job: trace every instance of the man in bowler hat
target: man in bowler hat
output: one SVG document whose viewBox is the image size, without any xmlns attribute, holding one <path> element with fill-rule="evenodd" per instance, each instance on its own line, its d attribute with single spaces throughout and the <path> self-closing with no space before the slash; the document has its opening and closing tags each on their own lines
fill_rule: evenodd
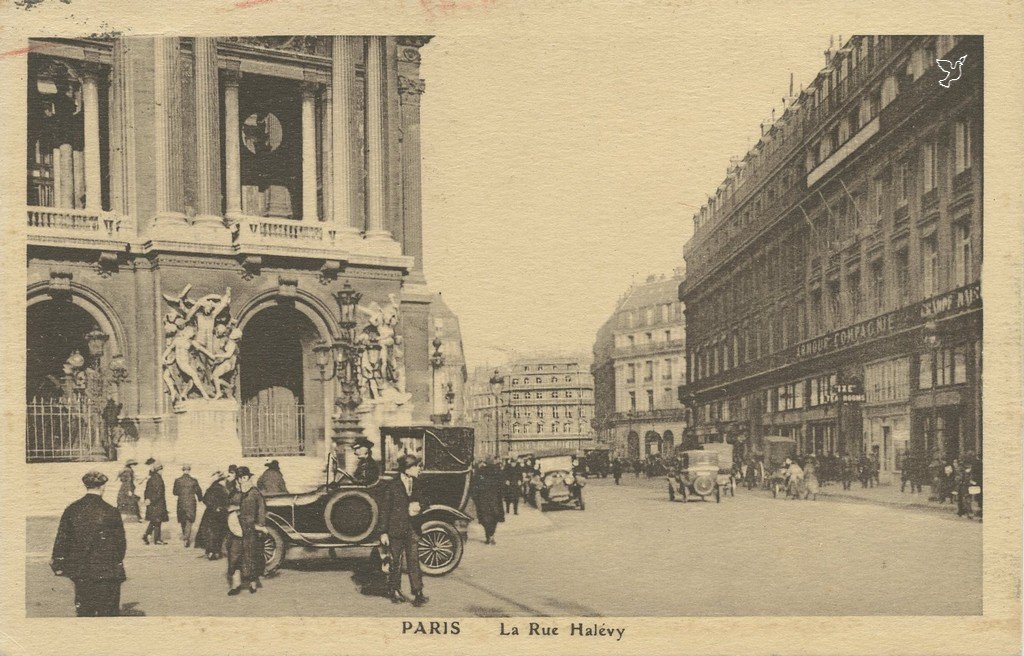
<svg viewBox="0 0 1024 656">
<path fill-rule="evenodd" d="M 79 617 L 118 616 L 120 607 L 120 589 L 125 577 L 123 562 L 126 551 L 125 532 L 121 516 L 117 509 L 102 499 L 108 477 L 97 471 L 90 471 L 81 478 L 86 488 L 86 495 L 68 506 L 61 517 L 52 553 L 51 567 L 56 575 L 69 577 L 74 582 L 76 611 Z"/>
<path fill-rule="evenodd" d="M 360 485 L 369 486 L 375 483 L 379 479 L 381 472 L 380 464 L 372 458 L 372 443 L 364 437 L 360 437 L 355 442 L 352 447 L 358 461 L 352 477 L 356 483 Z"/>
<path fill-rule="evenodd" d="M 415 483 L 421 471 L 420 459 L 411 453 L 398 457 L 398 476 L 388 482 L 385 492 L 381 525 L 383 533 L 380 537 L 382 547 L 390 549 L 392 563 L 388 573 L 389 595 L 393 603 L 402 603 L 408 600 L 401 592 L 401 558 L 405 557 L 413 599 L 412 606 L 421 606 L 429 600 L 423 593 L 423 579 L 417 553 L 418 532 L 410 519 L 421 512 L 420 495 Z"/>
<path fill-rule="evenodd" d="M 177 497 L 176 510 L 176 516 L 181 528 L 181 536 L 186 548 L 191 547 L 192 530 L 197 514 L 197 502 L 203 499 L 202 490 L 197 480 L 190 475 L 191 467 L 185 463 L 182 467 L 182 475 L 173 482 L 172 493 Z"/>
<path fill-rule="evenodd" d="M 152 461 L 150 474 L 145 487 L 144 497 L 147 502 L 145 517 L 149 522 L 142 539 L 145 543 L 149 545 L 149 535 L 152 534 L 154 538 L 154 544 L 161 545 L 168 544 L 162 540 L 161 524 L 170 520 L 166 502 L 166 489 L 161 473 L 163 465 L 156 461 Z"/>
</svg>

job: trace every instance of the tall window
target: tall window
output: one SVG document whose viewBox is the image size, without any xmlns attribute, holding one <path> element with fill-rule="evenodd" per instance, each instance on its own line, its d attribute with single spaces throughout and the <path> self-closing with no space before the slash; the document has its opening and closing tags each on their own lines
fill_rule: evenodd
<svg viewBox="0 0 1024 656">
<path fill-rule="evenodd" d="M 900 299 L 900 305 L 905 304 L 911 293 L 910 284 L 910 275 L 909 252 L 907 248 L 903 247 L 895 252 L 894 257 L 895 262 L 896 284 L 896 298 Z"/>
<path fill-rule="evenodd" d="M 901 161 L 894 169 L 894 183 L 896 191 L 896 197 L 897 205 L 901 207 L 907 204 L 908 200 L 909 184 L 909 164 L 905 161 Z"/>
<path fill-rule="evenodd" d="M 665 359 L 663 362 L 663 379 L 671 380 L 673 376 L 672 359 Z"/>
<path fill-rule="evenodd" d="M 847 277 L 847 284 L 850 304 L 851 316 L 851 320 L 856 321 L 860 316 L 862 309 L 861 275 L 859 270 L 850 273 Z"/>
<path fill-rule="evenodd" d="M 938 147 L 936 142 L 928 142 L 923 147 L 923 192 L 927 192 L 936 188 L 938 184 Z"/>
<path fill-rule="evenodd" d="M 644 381 L 649 381 L 653 380 L 653 361 L 646 361 L 644 367 Z"/>
<path fill-rule="evenodd" d="M 647 400 L 647 411 L 654 411 L 654 391 L 655 390 L 651 389 L 646 390 Z"/>
<path fill-rule="evenodd" d="M 637 405 L 636 392 L 631 390 L 628 394 L 629 395 L 630 411 L 637 411 Z"/>
<path fill-rule="evenodd" d="M 628 363 L 627 366 L 627 378 L 626 383 L 634 383 L 635 379 L 636 367 L 634 363 Z"/>
<path fill-rule="evenodd" d="M 838 327 L 842 322 L 842 308 L 840 290 L 840 285 L 838 280 L 833 280 L 828 283 L 829 322 L 832 328 Z"/>
<path fill-rule="evenodd" d="M 873 307 L 875 313 L 881 313 L 885 305 L 885 278 L 884 261 L 881 257 L 871 262 L 871 284 Z"/>
<path fill-rule="evenodd" d="M 954 127 L 954 164 L 956 173 L 961 173 L 971 167 L 971 134 L 970 123 L 964 121 L 956 123 Z"/>
<path fill-rule="evenodd" d="M 954 285 L 963 286 L 972 282 L 971 268 L 972 264 L 972 245 L 970 223 L 965 220 L 954 225 L 953 232 L 953 239 Z"/>
<path fill-rule="evenodd" d="M 932 235 L 922 240 L 922 270 L 923 290 L 925 297 L 935 296 L 938 292 L 939 281 L 937 236 L 933 233 Z"/>
<path fill-rule="evenodd" d="M 880 176 L 873 179 L 872 188 L 872 218 L 877 222 L 881 220 L 883 211 L 884 195 L 884 181 Z"/>
<path fill-rule="evenodd" d="M 819 334 L 824 329 L 825 321 L 822 304 L 822 294 L 820 289 L 816 289 L 811 292 L 810 325 L 812 334 Z"/>
</svg>

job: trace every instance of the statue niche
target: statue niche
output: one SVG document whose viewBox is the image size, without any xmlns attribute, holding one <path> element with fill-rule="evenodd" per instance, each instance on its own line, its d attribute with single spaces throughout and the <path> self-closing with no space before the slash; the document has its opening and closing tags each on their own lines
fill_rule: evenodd
<svg viewBox="0 0 1024 656">
<path fill-rule="evenodd" d="M 227 288 L 223 295 L 210 294 L 195 300 L 187 297 L 192 285 L 188 285 L 176 296 L 164 294 L 164 300 L 173 307 L 165 316 L 164 326 L 165 344 L 162 360 L 163 382 L 175 406 L 188 399 L 195 398 L 210 399 L 235 398 L 236 379 L 239 343 L 242 333 L 230 315 L 231 288 Z"/>
</svg>

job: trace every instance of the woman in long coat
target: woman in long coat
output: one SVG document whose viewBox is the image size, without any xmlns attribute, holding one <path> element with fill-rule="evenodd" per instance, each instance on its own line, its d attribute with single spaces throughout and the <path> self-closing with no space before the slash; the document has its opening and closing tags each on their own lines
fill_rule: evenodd
<svg viewBox="0 0 1024 656">
<path fill-rule="evenodd" d="M 149 523 L 143 537 L 144 543 L 149 544 L 148 536 L 152 533 L 154 537 L 154 543 L 161 545 L 166 544 L 162 539 L 161 524 L 170 520 L 166 502 L 166 488 L 161 475 L 162 465 L 157 462 L 152 465 L 150 476 L 147 481 L 144 496 L 147 502 L 145 518 Z"/>
<path fill-rule="evenodd" d="M 133 467 L 138 464 L 136 460 L 130 458 L 125 464 L 124 469 L 118 474 L 118 478 L 121 484 L 117 496 L 117 507 L 120 513 L 124 516 L 128 516 L 139 522 L 143 521 L 141 515 L 139 504 L 139 499 L 135 492 L 135 475 Z"/>
<path fill-rule="evenodd" d="M 804 495 L 805 499 L 810 498 L 815 501 L 820 489 L 817 466 L 817 460 L 812 454 L 808 459 L 803 470 L 804 478 L 804 486 L 805 490 Z"/>
<path fill-rule="evenodd" d="M 250 593 L 255 593 L 260 585 L 259 577 L 264 573 L 265 563 L 262 535 L 265 531 L 266 515 L 266 507 L 263 495 L 253 484 L 251 472 L 245 467 L 237 467 L 236 478 L 240 490 L 231 500 L 239 502 L 238 518 L 242 533 L 241 537 L 228 532 L 228 573 L 231 587 L 227 595 L 232 596 L 239 594 L 243 585 L 248 584 Z"/>
<path fill-rule="evenodd" d="M 479 469 L 473 483 L 472 494 L 478 522 L 485 528 L 485 544 L 495 544 L 494 535 L 497 523 L 504 521 L 505 517 L 503 505 L 503 478 L 495 466 L 485 462 Z"/>
<path fill-rule="evenodd" d="M 213 560 L 220 558 L 225 537 L 229 496 L 225 483 L 226 476 L 218 471 L 213 476 L 213 481 L 204 494 L 203 501 L 205 508 L 194 543 L 195 547 L 204 549 L 204 554 L 208 559 Z"/>
</svg>

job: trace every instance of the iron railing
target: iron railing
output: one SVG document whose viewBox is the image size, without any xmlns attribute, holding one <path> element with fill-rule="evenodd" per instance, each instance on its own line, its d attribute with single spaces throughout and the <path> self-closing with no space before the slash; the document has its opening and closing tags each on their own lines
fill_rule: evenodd
<svg viewBox="0 0 1024 656">
<path fill-rule="evenodd" d="M 239 414 L 239 433 L 244 457 L 285 456 L 298 456 L 305 455 L 305 408 L 303 404 L 267 404 L 251 403 L 242 405 Z"/>
<path fill-rule="evenodd" d="M 110 461 L 104 438 L 107 428 L 101 413 L 88 399 L 47 399 L 33 398 L 26 406 L 26 462 Z"/>
</svg>

